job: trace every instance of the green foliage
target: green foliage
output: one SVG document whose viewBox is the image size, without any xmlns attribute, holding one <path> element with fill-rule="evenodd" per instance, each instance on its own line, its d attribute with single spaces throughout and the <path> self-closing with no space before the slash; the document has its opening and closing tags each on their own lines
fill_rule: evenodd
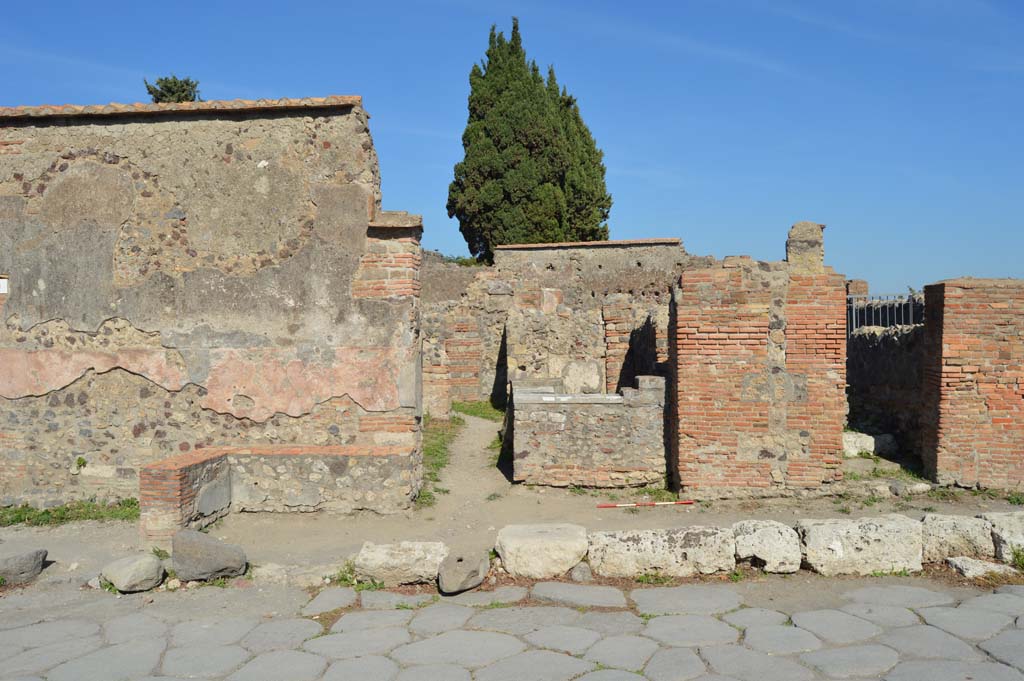
<svg viewBox="0 0 1024 681">
<path fill-rule="evenodd" d="M 76 468 L 81 469 L 86 467 L 87 463 L 86 459 L 82 456 L 78 456 L 76 460 Z"/>
<path fill-rule="evenodd" d="M 436 494 L 445 494 L 449 491 L 436 485 L 440 480 L 440 473 L 443 468 L 448 465 L 450 458 L 449 450 L 451 445 L 464 423 L 462 419 L 456 416 L 449 420 L 441 420 L 426 416 L 424 420 L 423 435 L 423 449 L 424 483 L 416 499 L 417 506 L 422 508 L 433 506 L 437 501 Z"/>
<path fill-rule="evenodd" d="M 1007 502 L 1013 505 L 1024 505 L 1024 492 L 1012 492 L 1008 494 L 1006 498 Z"/>
<path fill-rule="evenodd" d="M 2 576 L 0 576 L 0 588 L 4 587 L 6 584 L 6 579 Z"/>
<path fill-rule="evenodd" d="M 61 506 L 40 510 L 24 505 L 18 507 L 0 508 L 0 527 L 21 524 L 33 526 L 56 525 L 85 520 L 99 520 L 103 521 L 118 520 L 133 521 L 139 519 L 139 507 L 137 499 L 129 498 L 114 502 L 98 502 L 94 500 L 75 501 Z"/>
<path fill-rule="evenodd" d="M 745 579 L 746 577 L 745 573 L 741 570 L 737 569 L 729 573 L 728 576 L 729 580 L 734 583 L 739 582 Z"/>
<path fill-rule="evenodd" d="M 452 410 L 464 414 L 497 422 L 503 422 L 505 416 L 504 411 L 495 408 L 490 402 L 484 401 L 479 401 L 459 402 L 457 401 L 452 403 Z"/>
<path fill-rule="evenodd" d="M 553 68 L 549 68 L 546 82 L 535 62 L 527 60 L 517 21 L 514 17 L 510 39 L 492 25 L 486 57 L 470 71 L 469 117 L 463 136 L 464 160 L 456 164 L 447 205 L 449 217 L 457 217 L 471 253 L 483 262 L 493 260 L 493 247 L 504 244 L 607 240 L 607 221 L 612 201 L 605 187 L 603 155 L 582 119 L 576 100 L 558 85 Z"/>
<path fill-rule="evenodd" d="M 636 583 L 651 585 L 662 585 L 672 581 L 671 577 L 657 573 L 644 573 L 635 577 Z"/>
<path fill-rule="evenodd" d="M 482 266 L 484 263 L 475 258 L 466 256 L 443 255 L 443 261 L 447 263 L 458 265 L 464 267 L 473 267 Z"/>
<path fill-rule="evenodd" d="M 120 593 L 116 587 L 110 582 L 105 579 L 100 578 L 100 588 L 109 593 L 116 595 Z"/>
<path fill-rule="evenodd" d="M 170 553 L 165 550 L 158 547 L 152 547 L 152 554 L 160 560 L 164 560 L 170 557 Z"/>
<path fill-rule="evenodd" d="M 498 500 L 502 498 L 502 494 L 495 492 L 493 492 L 486 497 L 486 501 L 494 501 Z"/>
<path fill-rule="evenodd" d="M 1024 572 L 1024 548 L 1018 547 L 1012 547 L 1012 557 L 1010 563 L 1016 570 Z"/>
<path fill-rule="evenodd" d="M 155 84 L 150 84 L 148 80 L 144 80 L 147 91 L 154 103 L 176 103 L 201 101 L 198 88 L 199 82 L 188 78 L 179 78 L 172 74 L 171 76 L 157 78 Z"/>
<path fill-rule="evenodd" d="M 630 491 L 634 497 L 645 497 L 649 500 L 655 502 L 661 502 L 674 501 L 678 500 L 678 495 L 665 487 L 650 487 L 641 487 Z"/>
<path fill-rule="evenodd" d="M 332 582 L 345 586 L 353 588 L 356 592 L 369 591 L 375 591 L 383 589 L 384 585 L 380 582 L 373 580 L 359 580 L 355 574 L 355 570 L 354 561 L 348 560 L 337 574 L 330 578 Z"/>
</svg>

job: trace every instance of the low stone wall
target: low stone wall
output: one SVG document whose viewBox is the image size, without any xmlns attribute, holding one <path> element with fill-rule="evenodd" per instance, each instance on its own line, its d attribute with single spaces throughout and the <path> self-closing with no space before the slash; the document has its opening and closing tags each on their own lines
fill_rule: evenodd
<svg viewBox="0 0 1024 681">
<path fill-rule="evenodd" d="M 510 410 L 513 428 L 511 433 L 514 456 L 514 479 L 519 482 L 552 486 L 621 487 L 663 483 L 666 473 L 664 434 L 665 379 L 657 376 L 642 376 L 637 379 L 638 388 L 623 388 L 620 395 L 592 394 L 556 394 L 551 390 L 515 387 Z"/>
<path fill-rule="evenodd" d="M 390 513 L 407 509 L 419 488 L 421 462 L 418 454 L 400 446 L 383 445 L 375 447 L 335 446 L 209 448 L 149 464 L 140 470 L 140 532 L 146 545 L 166 546 L 175 532 L 183 528 L 200 529 L 232 511 L 299 512 L 326 511 L 345 513 L 361 510 Z"/>
<path fill-rule="evenodd" d="M 921 397 L 923 387 L 924 325 L 907 325 L 896 327 L 863 327 L 852 333 L 847 342 L 847 394 L 849 406 L 848 423 L 857 432 L 894 434 L 903 452 L 913 452 L 920 437 Z"/>
</svg>

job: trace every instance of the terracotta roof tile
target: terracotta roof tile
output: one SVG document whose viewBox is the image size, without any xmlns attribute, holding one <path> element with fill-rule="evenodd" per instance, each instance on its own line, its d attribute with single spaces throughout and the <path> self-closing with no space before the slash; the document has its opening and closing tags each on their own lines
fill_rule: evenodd
<svg viewBox="0 0 1024 681">
<path fill-rule="evenodd" d="M 240 99 L 177 103 L 133 103 L 129 104 L 113 103 L 102 105 L 50 105 L 7 107 L 0 107 L 0 119 L 13 119 L 64 116 L 99 116 L 143 114 L 147 115 L 180 112 L 253 111 L 276 110 L 288 110 L 308 108 L 344 108 L 362 105 L 361 96 L 353 95 L 335 95 L 323 97 L 246 100 Z"/>
</svg>

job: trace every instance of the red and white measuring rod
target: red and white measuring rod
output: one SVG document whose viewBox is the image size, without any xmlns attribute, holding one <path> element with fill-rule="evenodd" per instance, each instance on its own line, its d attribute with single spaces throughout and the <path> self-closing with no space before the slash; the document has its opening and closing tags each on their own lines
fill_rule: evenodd
<svg viewBox="0 0 1024 681">
<path fill-rule="evenodd" d="M 645 507 L 671 505 L 690 505 L 694 504 L 694 500 L 678 500 L 680 501 L 657 502 L 641 502 L 629 503 L 607 504 L 598 504 L 596 508 L 617 508 L 640 507 Z"/>
</svg>

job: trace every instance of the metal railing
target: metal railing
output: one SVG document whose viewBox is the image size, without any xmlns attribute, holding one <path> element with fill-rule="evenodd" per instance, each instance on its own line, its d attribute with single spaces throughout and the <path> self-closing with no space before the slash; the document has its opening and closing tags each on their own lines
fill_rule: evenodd
<svg viewBox="0 0 1024 681">
<path fill-rule="evenodd" d="M 911 294 L 895 295 L 888 294 L 884 295 L 847 295 L 847 336 L 851 335 L 858 328 L 869 326 L 891 327 L 924 323 L 924 296 Z"/>
</svg>

